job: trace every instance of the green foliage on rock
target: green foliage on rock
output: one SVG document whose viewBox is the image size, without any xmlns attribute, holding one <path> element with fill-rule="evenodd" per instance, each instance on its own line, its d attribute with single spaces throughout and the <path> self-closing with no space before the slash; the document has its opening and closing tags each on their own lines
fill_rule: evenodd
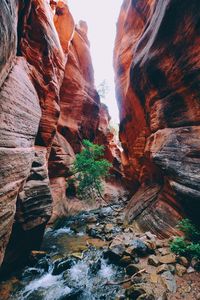
<svg viewBox="0 0 200 300">
<path fill-rule="evenodd" d="M 200 231 L 190 220 L 186 218 L 187 219 L 183 219 L 178 223 L 177 228 L 181 230 L 184 234 L 186 239 L 195 242 L 199 242 L 200 240 Z"/>
<path fill-rule="evenodd" d="M 73 173 L 78 184 L 78 196 L 82 199 L 88 199 L 90 198 L 95 199 L 100 196 L 100 194 L 103 190 L 102 179 L 106 178 L 109 174 L 109 170 L 111 165 L 107 160 L 103 158 L 104 152 L 104 146 L 100 145 L 94 144 L 88 140 L 83 140 L 83 144 L 84 148 L 81 152 L 77 154 L 72 168 L 72 173 Z"/>
<path fill-rule="evenodd" d="M 184 237 L 177 237 L 171 242 L 170 247 L 171 251 L 179 255 L 185 256 L 191 258 L 195 257 L 196 258 L 200 259 L 200 230 L 188 219 L 183 219 L 178 223 L 177 227 L 184 233 Z"/>
</svg>

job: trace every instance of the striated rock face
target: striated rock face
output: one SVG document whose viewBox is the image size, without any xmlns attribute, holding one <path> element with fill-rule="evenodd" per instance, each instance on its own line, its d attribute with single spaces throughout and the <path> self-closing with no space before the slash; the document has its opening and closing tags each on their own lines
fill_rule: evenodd
<svg viewBox="0 0 200 300">
<path fill-rule="evenodd" d="M 3 268 L 7 269 L 14 262 L 25 257 L 30 249 L 38 246 L 41 240 L 45 226 L 51 215 L 52 205 L 52 199 L 48 174 L 48 166 L 47 162 L 52 142 L 56 131 L 59 114 L 59 92 L 63 80 L 69 45 L 74 31 L 74 21 L 66 5 L 59 0 L 54 14 L 55 5 L 50 6 L 47 1 L 34 0 L 26 2 L 22 1 L 7 1 L 3 0 L 0 5 L 0 12 L 1 16 L 0 23 L 1 40 L 0 49 L 1 60 L 0 67 L 0 104 L 1 108 L 0 115 L 0 158 L 1 162 L 0 185 L 0 265 L 2 262 L 6 251 Z M 66 29 L 60 37 L 60 28 L 65 20 Z"/>
<path fill-rule="evenodd" d="M 200 208 L 200 161 L 199 157 L 200 145 L 199 139 L 200 135 L 200 111 L 199 90 L 200 70 L 199 57 L 200 45 L 199 41 L 200 7 L 199 1 L 145 0 L 124 0 L 117 25 L 117 33 L 114 57 L 114 63 L 116 74 L 116 90 L 120 112 L 120 138 L 124 151 L 124 158 L 123 162 L 127 177 L 132 178 L 132 184 L 136 187 L 140 186 L 137 192 L 130 201 L 127 211 L 128 220 L 136 219 L 143 229 L 150 229 L 164 237 L 174 233 L 174 227 L 178 219 L 185 214 L 198 222 L 198 212 Z"/>
<path fill-rule="evenodd" d="M 0 265 L 4 262 L 0 271 L 6 272 L 19 262 L 25 260 L 31 249 L 37 249 L 41 243 L 45 227 L 51 216 L 51 221 L 69 213 L 69 204 L 66 195 L 66 179 L 70 174 L 69 170 L 76 153 L 81 150 L 83 138 L 105 143 L 107 156 L 110 161 L 114 161 L 116 155 L 115 167 L 119 169 L 119 152 L 115 152 L 115 148 L 112 135 L 106 127 L 108 127 L 108 121 L 103 125 L 104 113 L 100 103 L 99 96 L 94 85 L 94 77 L 87 36 L 87 24 L 81 20 L 79 26 L 75 26 L 73 18 L 65 1 L 32 0 L 28 1 L 18 0 L 2 0 L 0 4 L 0 107 L 0 160 L 1 164 L 0 179 Z"/>
<path fill-rule="evenodd" d="M 15 65 L 7 78 L 1 88 L 0 97 L 0 104 L 1 108 L 0 117 L 1 122 L 0 133 L 0 159 L 1 163 L 0 186 L 0 262 L 2 262 L 4 252 L 10 236 L 14 219 L 16 208 L 16 202 L 17 196 L 25 180 L 29 174 L 33 158 L 34 158 L 34 140 L 38 129 L 41 113 L 38 96 L 29 77 L 29 70 L 26 61 L 22 58 L 15 59 Z"/>
</svg>

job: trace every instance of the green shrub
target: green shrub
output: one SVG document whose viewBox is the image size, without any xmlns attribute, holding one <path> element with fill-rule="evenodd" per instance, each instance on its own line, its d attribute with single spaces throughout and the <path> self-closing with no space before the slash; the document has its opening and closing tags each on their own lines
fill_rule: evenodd
<svg viewBox="0 0 200 300">
<path fill-rule="evenodd" d="M 71 171 L 74 175 L 76 181 L 78 185 L 78 194 L 79 198 L 84 199 L 89 199 L 87 198 L 95 199 L 100 196 L 100 194 L 103 190 L 102 180 L 109 175 L 109 171 L 111 164 L 107 160 L 102 158 L 104 154 L 104 146 L 95 144 L 87 140 L 83 140 L 83 144 L 84 148 L 81 152 L 77 154 Z"/>
<path fill-rule="evenodd" d="M 181 230 L 184 234 L 184 237 L 177 237 L 170 243 L 170 247 L 171 251 L 179 255 L 181 255 L 185 256 L 189 258 L 193 258 L 194 257 L 200 259 L 200 232 L 198 228 L 188 219 L 183 219 L 178 223 L 177 228 Z"/>
<path fill-rule="evenodd" d="M 184 234 L 186 239 L 190 240 L 194 242 L 199 242 L 200 240 L 200 230 L 193 224 L 192 223 L 189 219 L 183 219 L 178 223 L 177 228 L 180 229 Z"/>
<path fill-rule="evenodd" d="M 195 257 L 200 259 L 200 244 L 198 243 L 196 244 L 192 242 L 185 241 L 184 238 L 178 237 L 171 242 L 170 247 L 171 251 L 181 256 L 185 256 L 191 258 Z"/>
<path fill-rule="evenodd" d="M 185 241 L 183 237 L 177 237 L 171 242 L 170 246 L 170 250 L 175 253 L 179 255 L 184 255 L 182 256 L 186 255 L 187 242 Z"/>
</svg>

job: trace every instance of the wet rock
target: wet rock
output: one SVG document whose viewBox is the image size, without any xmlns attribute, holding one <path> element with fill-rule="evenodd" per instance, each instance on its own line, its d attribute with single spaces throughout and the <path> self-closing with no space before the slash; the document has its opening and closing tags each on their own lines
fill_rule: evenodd
<svg viewBox="0 0 200 300">
<path fill-rule="evenodd" d="M 31 251 L 31 257 L 35 259 L 40 259 L 46 256 L 47 254 L 47 252 L 45 251 L 38 251 L 35 250 Z"/>
<path fill-rule="evenodd" d="M 32 292 L 31 293 L 31 294 L 26 297 L 26 300 L 37 300 L 35 299 L 39 300 L 43 300 L 44 298 L 44 296 L 41 290 L 39 289 L 37 290 L 36 290 Z"/>
<path fill-rule="evenodd" d="M 115 299 L 116 300 L 126 300 L 126 299 L 125 295 L 117 295 Z"/>
<path fill-rule="evenodd" d="M 176 256 L 172 254 L 167 254 L 169 255 L 165 255 L 158 258 L 160 263 L 164 264 L 168 264 L 175 263 L 176 261 Z"/>
<path fill-rule="evenodd" d="M 130 256 L 124 255 L 126 256 L 124 256 L 120 259 L 119 264 L 120 266 L 125 267 L 129 265 L 130 263 L 131 265 L 132 259 Z"/>
<path fill-rule="evenodd" d="M 50 264 L 50 263 L 49 259 L 48 259 L 44 257 L 45 258 L 40 259 L 36 265 L 35 267 L 38 268 L 42 269 L 46 272 L 48 272 Z"/>
<path fill-rule="evenodd" d="M 183 265 L 178 264 L 177 263 L 175 267 L 176 273 L 177 275 L 181 277 L 185 274 L 187 270 Z"/>
<path fill-rule="evenodd" d="M 147 255 L 151 252 L 148 250 L 150 250 L 146 244 L 142 241 L 139 239 L 135 239 L 131 242 L 131 246 L 133 250 L 133 252 L 137 254 L 137 255 L 142 257 Z"/>
<path fill-rule="evenodd" d="M 83 290 L 81 289 L 75 289 L 70 292 L 70 293 L 59 298 L 59 300 L 76 300 L 80 299 L 81 295 L 83 294 Z"/>
<path fill-rule="evenodd" d="M 167 264 L 163 264 L 161 265 L 156 269 L 156 273 L 159 274 L 163 273 L 164 272 L 169 270 L 169 268 Z"/>
<path fill-rule="evenodd" d="M 59 260 L 55 261 L 54 266 L 52 273 L 52 275 L 58 275 L 60 274 L 66 270 L 70 269 L 70 268 L 76 264 L 76 260 L 73 258 L 68 258 L 64 260 Z"/>
<path fill-rule="evenodd" d="M 148 260 L 148 264 L 156 267 L 160 265 L 160 263 L 158 259 L 155 255 L 150 255 L 152 256 L 149 256 Z"/>
<path fill-rule="evenodd" d="M 22 277 L 24 279 L 29 279 L 29 278 L 31 279 L 39 275 L 41 275 L 41 270 L 37 268 L 29 268 L 27 269 L 23 272 Z"/>
<path fill-rule="evenodd" d="M 126 290 L 126 296 L 129 297 L 130 300 L 134 300 L 138 299 L 138 297 L 146 293 L 146 291 L 142 288 L 136 285 L 134 285 L 132 286 Z"/>
<path fill-rule="evenodd" d="M 92 263 L 92 265 L 90 267 L 90 273 L 94 275 L 96 275 L 101 268 L 101 259 L 98 260 Z"/>
<path fill-rule="evenodd" d="M 88 235 L 94 238 L 96 238 L 100 237 L 98 230 L 94 229 L 90 229 L 92 230 L 88 231 Z"/>
<path fill-rule="evenodd" d="M 75 252 L 70 255 L 76 259 L 81 260 L 83 259 L 83 252 Z"/>
<path fill-rule="evenodd" d="M 105 252 L 104 253 L 104 257 L 109 259 L 112 262 L 116 264 L 118 264 L 123 255 L 125 251 L 125 246 L 122 244 L 118 244 L 120 245 L 116 245 L 112 246 L 112 244 L 109 249 Z"/>
<path fill-rule="evenodd" d="M 164 272 L 161 276 L 162 280 L 162 282 L 166 288 L 167 288 L 169 292 L 171 292 L 175 293 L 177 289 L 176 281 L 175 278 L 170 271 L 168 271 Z"/>
<path fill-rule="evenodd" d="M 139 271 L 139 268 L 133 264 L 131 264 L 126 267 L 126 271 L 127 275 L 128 275 L 132 276 L 133 275 Z"/>
</svg>

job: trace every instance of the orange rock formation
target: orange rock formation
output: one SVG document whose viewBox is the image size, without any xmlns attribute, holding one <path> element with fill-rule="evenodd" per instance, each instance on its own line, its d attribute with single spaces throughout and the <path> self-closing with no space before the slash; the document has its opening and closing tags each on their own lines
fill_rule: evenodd
<svg viewBox="0 0 200 300">
<path fill-rule="evenodd" d="M 199 173 L 200 165 L 199 155 L 200 147 L 199 137 L 200 131 L 199 123 L 200 119 L 199 80 L 199 52 L 200 48 L 199 37 L 200 11 L 199 1 L 145 0 L 124 0 L 117 25 L 117 33 L 114 57 L 114 63 L 116 74 L 116 91 L 120 113 L 120 138 L 124 150 L 123 163 L 127 178 L 132 179 L 133 188 L 139 188 L 128 205 L 127 216 L 129 220 L 136 219 L 139 225 L 145 230 L 149 229 L 162 236 L 168 236 L 174 233 L 177 220 L 183 215 L 191 216 L 194 221 L 198 220 L 200 189 L 200 177 Z"/>
<path fill-rule="evenodd" d="M 0 4 L 0 88 L 0 159 L 1 163 L 0 182 L 0 265 L 4 259 L 3 268 L 7 270 L 14 264 L 26 258 L 30 250 L 36 248 L 40 245 L 45 227 L 52 214 L 52 207 L 55 215 L 59 216 L 67 213 L 66 192 L 66 178 L 69 174 L 69 167 L 73 160 L 75 155 L 81 148 L 81 142 L 83 138 L 94 140 L 99 130 L 100 114 L 100 100 L 94 85 L 94 77 L 87 36 L 87 25 L 83 21 L 76 27 L 73 18 L 67 6 L 64 1 L 45 1 L 41 0 L 21 1 L 2 0 Z"/>
</svg>

